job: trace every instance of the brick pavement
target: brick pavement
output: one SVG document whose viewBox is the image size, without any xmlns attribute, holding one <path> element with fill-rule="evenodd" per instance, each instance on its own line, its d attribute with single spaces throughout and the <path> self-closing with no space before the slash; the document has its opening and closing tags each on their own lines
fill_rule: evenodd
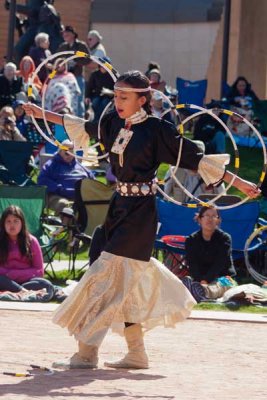
<svg viewBox="0 0 267 400">
<path fill-rule="evenodd" d="M 179 324 L 177 329 L 168 329 L 158 328 L 146 334 L 145 339 L 151 363 L 150 370 L 129 371 L 105 369 L 102 361 L 112 358 L 120 357 L 125 350 L 124 340 L 116 334 L 109 333 L 100 349 L 100 367 L 96 370 L 56 371 L 53 375 L 47 376 L 42 373 L 30 378 L 17 378 L 0 375 L 0 398 L 5 400 L 48 399 L 54 400 L 103 399 L 166 400 L 170 399 L 189 400 L 237 400 L 241 399 L 256 400 L 266 398 L 265 378 L 267 349 L 266 332 L 266 324 L 262 323 L 218 321 L 189 319 L 184 323 Z M 1 310 L 0 319 L 0 371 L 25 371 L 25 366 L 12 363 L 33 363 L 50 366 L 52 361 L 72 354 L 75 349 L 75 343 L 66 331 L 51 323 L 51 312 L 41 312 Z"/>
</svg>

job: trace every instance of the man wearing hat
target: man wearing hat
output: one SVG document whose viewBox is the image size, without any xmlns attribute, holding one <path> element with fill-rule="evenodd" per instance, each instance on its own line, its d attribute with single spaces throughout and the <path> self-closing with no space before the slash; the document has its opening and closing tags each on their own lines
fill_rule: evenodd
<svg viewBox="0 0 267 400">
<path fill-rule="evenodd" d="M 85 58 L 77 58 L 72 60 L 68 63 L 68 70 L 73 73 L 77 80 L 81 93 L 79 97 L 78 116 L 80 117 L 84 117 L 85 110 L 84 97 L 85 87 L 84 70 L 84 66 L 91 62 Z M 89 50 L 85 42 L 78 39 L 78 35 L 72 26 L 68 25 L 63 29 L 62 33 L 64 41 L 58 48 L 58 52 L 63 51 L 79 51 L 84 52 L 89 54 Z"/>
</svg>

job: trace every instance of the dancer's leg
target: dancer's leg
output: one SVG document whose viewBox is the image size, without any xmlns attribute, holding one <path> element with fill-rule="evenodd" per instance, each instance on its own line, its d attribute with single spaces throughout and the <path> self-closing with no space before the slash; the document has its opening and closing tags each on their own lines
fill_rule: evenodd
<svg viewBox="0 0 267 400">
<path fill-rule="evenodd" d="M 78 341 L 78 351 L 75 353 L 73 355 L 70 359 L 59 361 L 54 362 L 52 366 L 55 368 L 72 369 L 88 369 L 97 368 L 98 362 L 98 346 L 88 345 L 80 341 Z"/>
<path fill-rule="evenodd" d="M 103 328 L 100 332 L 87 339 L 87 343 L 78 339 L 78 351 L 69 359 L 61 361 L 55 362 L 53 363 L 53 367 L 57 368 L 70 369 L 88 369 L 97 368 L 98 364 L 98 350 L 107 332 L 108 328 Z"/>
<path fill-rule="evenodd" d="M 141 324 L 125 323 L 125 327 L 124 331 L 127 344 L 128 348 L 128 352 L 126 356 L 122 359 L 116 362 L 105 362 L 104 365 L 109 367 L 116 368 L 128 368 L 141 369 L 145 369 L 149 368 L 148 359 L 145 349 L 144 345 L 142 329 Z"/>
</svg>

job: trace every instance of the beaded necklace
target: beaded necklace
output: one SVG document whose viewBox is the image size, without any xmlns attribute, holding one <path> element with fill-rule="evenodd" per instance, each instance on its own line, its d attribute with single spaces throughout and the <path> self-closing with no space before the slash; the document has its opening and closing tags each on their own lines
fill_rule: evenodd
<svg viewBox="0 0 267 400">
<path fill-rule="evenodd" d="M 111 153 L 112 152 L 119 155 L 119 164 L 122 168 L 123 166 L 124 159 L 123 155 L 124 151 L 132 137 L 133 133 L 134 132 L 130 129 L 132 125 L 144 122 L 148 117 L 148 115 L 145 110 L 142 108 L 134 114 L 125 120 L 125 127 L 120 130 L 116 139 L 111 149 Z"/>
</svg>

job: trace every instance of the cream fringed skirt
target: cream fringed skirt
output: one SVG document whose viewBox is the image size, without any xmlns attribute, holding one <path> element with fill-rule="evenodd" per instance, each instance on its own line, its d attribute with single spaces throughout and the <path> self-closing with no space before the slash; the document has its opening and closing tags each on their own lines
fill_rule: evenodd
<svg viewBox="0 0 267 400">
<path fill-rule="evenodd" d="M 141 323 L 145 329 L 150 329 L 158 325 L 162 325 L 166 327 L 174 327 L 177 322 L 182 321 L 188 317 L 192 308 L 196 303 L 190 293 L 178 278 L 156 259 L 151 258 L 149 262 L 145 262 L 114 255 L 103 251 L 100 256 L 85 273 L 81 280 L 66 300 L 59 307 L 54 314 L 53 322 L 68 329 L 70 334 L 74 334 L 77 339 L 89 344 L 96 345 L 100 344 L 107 331 L 113 324 L 126 322 L 135 323 Z"/>
</svg>

